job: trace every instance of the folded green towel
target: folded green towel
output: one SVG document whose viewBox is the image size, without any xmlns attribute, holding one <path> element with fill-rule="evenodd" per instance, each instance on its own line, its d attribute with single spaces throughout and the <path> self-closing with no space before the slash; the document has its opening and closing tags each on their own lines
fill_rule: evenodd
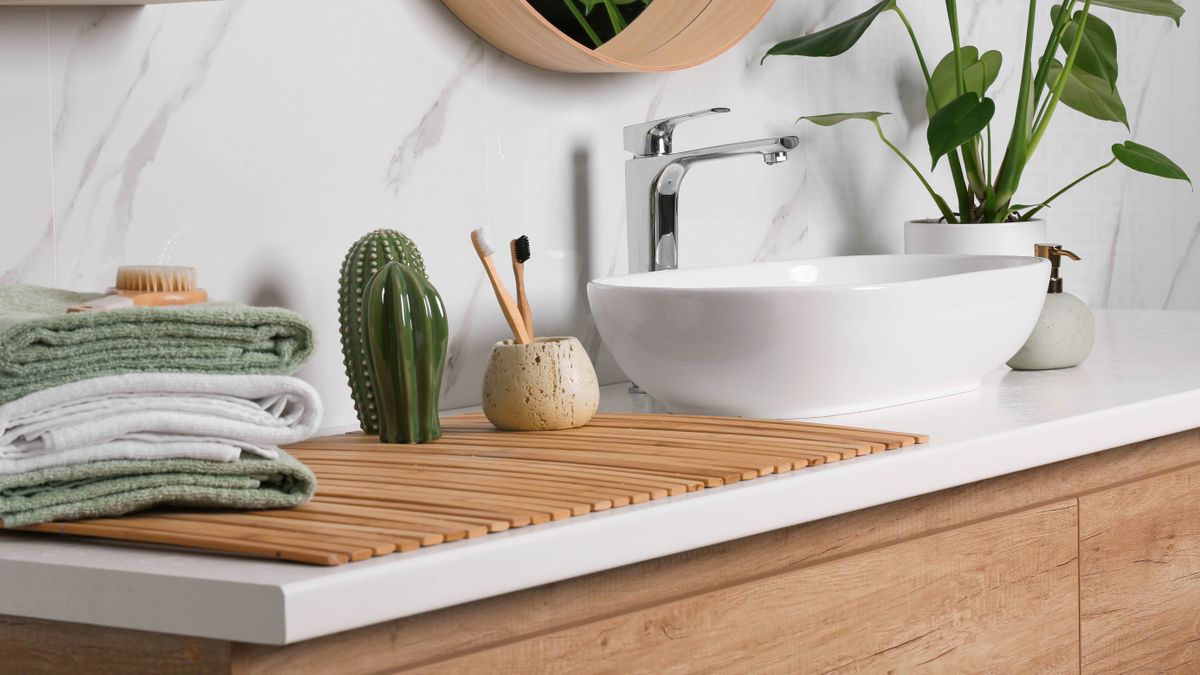
<svg viewBox="0 0 1200 675">
<path fill-rule="evenodd" d="M 279 458 L 270 460 L 246 454 L 239 462 L 214 462 L 198 460 L 114 460 L 46 468 L 20 474 L 0 475 L 0 522 L 8 529 L 54 520 L 71 520 L 116 516 L 157 506 L 172 506 L 229 509 L 272 509 L 293 507 L 308 501 L 316 489 L 316 478 L 308 468 L 281 450 Z"/>
<path fill-rule="evenodd" d="M 131 372 L 188 372 L 241 374 L 291 374 L 310 356 L 313 346 L 311 326 L 296 313 L 280 308 L 257 308 L 231 303 L 210 303 L 176 307 L 123 309 L 101 312 L 67 314 L 65 309 L 97 295 L 28 286 L 0 286 L 0 403 L 11 401 L 34 391 L 99 376 Z"/>
</svg>

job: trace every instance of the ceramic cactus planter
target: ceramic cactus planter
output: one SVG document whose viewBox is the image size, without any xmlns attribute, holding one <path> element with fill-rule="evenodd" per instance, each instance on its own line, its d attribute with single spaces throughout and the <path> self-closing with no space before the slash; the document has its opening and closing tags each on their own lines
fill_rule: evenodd
<svg viewBox="0 0 1200 675">
<path fill-rule="evenodd" d="M 445 310 L 439 294 L 422 274 L 398 262 L 388 262 L 372 276 L 363 294 L 362 330 L 368 350 L 366 362 L 372 390 L 368 395 L 378 423 L 380 439 L 386 443 L 422 443 L 440 438 L 439 397 L 447 350 L 448 330 Z"/>
<path fill-rule="evenodd" d="M 521 345 L 508 340 L 494 344 L 486 367 L 482 392 L 484 413 L 494 426 L 502 430 L 525 431 L 553 430 L 580 427 L 590 421 L 598 408 L 599 390 L 594 368 L 582 344 L 573 337 L 536 338 L 533 344 Z"/>
<path fill-rule="evenodd" d="M 368 364 L 368 349 L 363 328 L 363 297 L 366 286 L 381 267 L 390 262 L 402 263 L 422 277 L 426 277 L 424 262 L 415 244 L 406 236 L 393 230 L 380 229 L 369 233 L 354 243 L 343 260 L 340 279 L 339 308 L 342 350 L 346 372 L 360 425 L 364 432 L 374 434 L 379 432 L 379 418 L 373 397 L 373 385 Z"/>
</svg>

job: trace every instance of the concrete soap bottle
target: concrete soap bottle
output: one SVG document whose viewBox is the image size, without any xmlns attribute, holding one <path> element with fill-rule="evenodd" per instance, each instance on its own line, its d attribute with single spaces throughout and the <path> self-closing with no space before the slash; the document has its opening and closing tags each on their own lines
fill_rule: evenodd
<svg viewBox="0 0 1200 675">
<path fill-rule="evenodd" d="M 1043 370 L 1065 368 L 1077 365 L 1087 358 L 1093 346 L 1095 333 L 1094 317 L 1087 305 L 1074 295 L 1063 292 L 1063 281 L 1058 274 L 1062 255 L 1078 262 L 1080 257 L 1056 244 L 1036 244 L 1035 255 L 1049 260 L 1051 264 L 1048 292 L 1042 312 L 1031 334 L 1024 345 L 1006 364 L 1016 370 Z"/>
</svg>

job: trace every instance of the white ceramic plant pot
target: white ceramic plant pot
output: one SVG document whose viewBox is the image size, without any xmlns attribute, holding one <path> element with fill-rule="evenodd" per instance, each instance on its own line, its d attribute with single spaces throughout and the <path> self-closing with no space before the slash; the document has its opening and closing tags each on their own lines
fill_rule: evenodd
<svg viewBox="0 0 1200 675">
<path fill-rule="evenodd" d="M 909 221 L 905 223 L 905 254 L 948 254 L 1033 256 L 1035 244 L 1046 242 L 1046 223 L 1042 218 L 1024 222 L 953 224 L 932 220 Z"/>
</svg>

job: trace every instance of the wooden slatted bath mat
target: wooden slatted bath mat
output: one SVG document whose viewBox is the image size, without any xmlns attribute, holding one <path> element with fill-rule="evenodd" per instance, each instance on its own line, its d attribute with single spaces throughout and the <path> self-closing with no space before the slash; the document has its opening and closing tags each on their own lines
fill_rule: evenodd
<svg viewBox="0 0 1200 675">
<path fill-rule="evenodd" d="M 185 547 L 322 565 L 336 565 L 634 504 L 927 442 L 927 436 L 795 422 L 658 414 L 599 414 L 584 428 L 552 432 L 496 432 L 481 414 L 444 418 L 444 438 L 424 445 L 386 445 L 362 434 L 321 437 L 287 449 L 316 473 L 320 485 L 312 502 L 294 509 L 256 512 L 155 511 L 123 517 L 37 525 L 25 530 Z"/>
</svg>

